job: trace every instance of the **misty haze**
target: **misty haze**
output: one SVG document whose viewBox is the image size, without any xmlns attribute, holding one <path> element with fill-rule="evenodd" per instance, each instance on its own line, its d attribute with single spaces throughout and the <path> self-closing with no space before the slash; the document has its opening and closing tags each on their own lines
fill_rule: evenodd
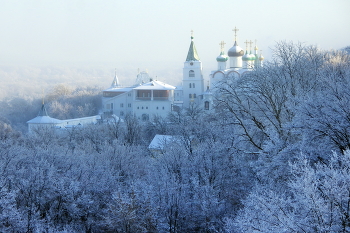
<svg viewBox="0 0 350 233">
<path fill-rule="evenodd" d="M 243 2 L 223 1 L 110 1 L 28 1 L 3 1 L 0 10 L 0 52 L 0 232 L 212 232 L 350 232 L 350 32 L 344 24 L 350 20 L 348 0 L 277 2 L 272 0 Z"/>
</svg>

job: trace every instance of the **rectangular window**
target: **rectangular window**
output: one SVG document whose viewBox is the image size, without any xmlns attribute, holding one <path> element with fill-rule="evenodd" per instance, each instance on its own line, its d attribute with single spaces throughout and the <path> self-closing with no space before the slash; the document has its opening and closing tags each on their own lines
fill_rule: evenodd
<svg viewBox="0 0 350 233">
<path fill-rule="evenodd" d="M 120 107 L 123 107 L 123 103 L 122 104 L 121 102 Z"/>
<path fill-rule="evenodd" d="M 130 104 L 129 102 L 128 107 L 131 107 L 131 103 Z"/>
</svg>

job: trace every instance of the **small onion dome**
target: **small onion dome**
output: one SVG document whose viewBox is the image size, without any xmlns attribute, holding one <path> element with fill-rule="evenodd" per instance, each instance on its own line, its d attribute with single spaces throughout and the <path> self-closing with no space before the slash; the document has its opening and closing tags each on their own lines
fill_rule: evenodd
<svg viewBox="0 0 350 233">
<path fill-rule="evenodd" d="M 228 52 L 228 56 L 231 57 L 242 57 L 244 54 L 244 52 L 242 48 L 237 45 L 237 42 L 235 42 L 233 47 L 230 48 Z"/>
<path fill-rule="evenodd" d="M 264 60 L 264 58 L 262 54 L 259 56 L 259 60 L 262 61 Z"/>
<path fill-rule="evenodd" d="M 245 54 L 242 58 L 242 60 L 245 61 L 250 61 L 250 57 L 247 51 L 246 52 Z"/>
<path fill-rule="evenodd" d="M 256 58 L 254 54 L 251 53 L 249 54 L 250 60 L 254 61 Z"/>
<path fill-rule="evenodd" d="M 225 54 L 224 56 L 224 52 L 221 52 L 219 56 L 216 58 L 217 62 L 225 62 L 229 59 L 228 58 Z"/>
</svg>

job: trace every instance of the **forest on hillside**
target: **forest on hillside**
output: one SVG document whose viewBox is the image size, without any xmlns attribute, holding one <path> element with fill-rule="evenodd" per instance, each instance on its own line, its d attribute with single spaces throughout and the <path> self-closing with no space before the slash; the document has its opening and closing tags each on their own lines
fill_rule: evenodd
<svg viewBox="0 0 350 233">
<path fill-rule="evenodd" d="M 196 104 L 179 112 L 173 112 L 165 119 L 155 116 L 149 122 L 142 122 L 130 115 L 125 117 L 124 122 L 116 121 L 79 128 L 56 134 L 50 129 L 43 128 L 30 135 L 23 130 L 25 121 L 34 118 L 39 109 L 41 100 L 25 101 L 18 99 L 1 101 L 0 138 L 0 231 L 7 232 L 242 232 L 350 232 L 350 55 L 343 51 L 323 51 L 316 47 L 293 42 L 278 42 L 274 48 L 274 56 L 271 61 L 237 79 L 222 81 L 215 100 L 216 108 L 214 113 L 204 113 Z M 60 85 L 46 98 L 50 117 L 69 118 L 98 113 L 100 106 L 99 89 L 81 90 Z M 179 136 L 178 140 L 157 154 L 151 154 L 147 147 L 156 134 Z"/>
</svg>

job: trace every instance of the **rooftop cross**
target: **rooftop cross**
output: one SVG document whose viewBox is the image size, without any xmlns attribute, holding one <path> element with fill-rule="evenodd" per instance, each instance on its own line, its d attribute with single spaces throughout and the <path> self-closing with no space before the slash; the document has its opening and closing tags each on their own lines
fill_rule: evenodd
<svg viewBox="0 0 350 233">
<path fill-rule="evenodd" d="M 193 39 L 193 30 L 191 30 L 191 39 Z"/>
<path fill-rule="evenodd" d="M 224 52 L 224 47 L 226 43 L 223 41 L 222 40 L 219 44 L 221 48 L 221 52 Z"/>
<path fill-rule="evenodd" d="M 250 45 L 250 51 L 253 43 L 253 42 L 251 40 L 248 42 Z"/>
<path fill-rule="evenodd" d="M 247 39 L 244 43 L 246 44 L 246 51 L 248 48 L 248 44 L 250 43 Z"/>
<path fill-rule="evenodd" d="M 240 30 L 235 27 L 232 31 L 236 32 L 235 33 L 235 41 L 237 41 L 237 31 L 238 31 Z"/>
</svg>

